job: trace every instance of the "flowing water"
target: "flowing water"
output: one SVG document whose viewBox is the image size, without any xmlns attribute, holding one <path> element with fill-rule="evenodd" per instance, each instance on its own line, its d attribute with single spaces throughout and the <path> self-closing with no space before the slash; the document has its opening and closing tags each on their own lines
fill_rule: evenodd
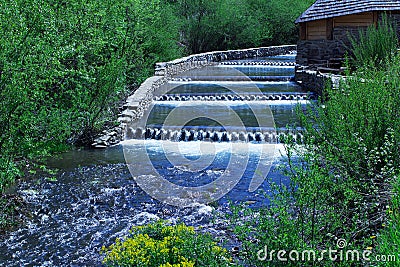
<svg viewBox="0 0 400 267">
<path fill-rule="evenodd" d="M 71 151 L 49 161 L 49 166 L 60 170 L 56 175 L 45 174 L 23 181 L 16 189 L 25 199 L 31 212 L 31 218 L 26 226 L 0 239 L 0 266 L 101 266 L 101 256 L 99 252 L 102 245 L 109 245 L 118 237 L 125 235 L 132 226 L 145 223 L 157 218 L 184 222 L 190 225 L 200 226 L 221 239 L 229 240 L 230 232 L 222 216 L 215 219 L 212 214 L 229 213 L 229 203 L 247 203 L 255 208 L 268 204 L 269 183 L 263 181 L 265 177 L 255 179 L 258 169 L 272 181 L 286 184 L 288 179 L 277 171 L 279 161 L 279 133 L 286 131 L 287 125 L 297 126 L 295 112 L 297 104 L 304 105 L 314 97 L 303 90 L 292 81 L 294 70 L 294 54 L 265 58 L 224 62 L 218 65 L 190 71 L 176 77 L 157 92 L 152 105 L 142 120 L 132 126 L 128 134 L 130 138 L 118 146 L 104 150 L 81 150 Z M 199 188 L 226 177 L 222 185 L 232 189 L 220 195 L 211 203 L 194 200 L 184 207 L 169 205 L 143 190 L 135 176 L 153 177 L 154 169 L 165 180 L 182 187 Z M 236 175 L 240 177 L 230 185 L 228 180 Z M 265 147 L 272 145 L 273 149 L 266 152 Z"/>
</svg>

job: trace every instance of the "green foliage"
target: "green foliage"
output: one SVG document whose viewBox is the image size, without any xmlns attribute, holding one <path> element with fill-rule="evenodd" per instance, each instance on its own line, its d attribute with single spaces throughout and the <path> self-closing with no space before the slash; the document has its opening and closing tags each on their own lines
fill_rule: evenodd
<svg viewBox="0 0 400 267">
<path fill-rule="evenodd" d="M 2 192 L 9 186 L 14 182 L 15 177 L 17 177 L 20 173 L 19 169 L 16 166 L 12 158 L 11 158 L 7 155 L 2 155 L 0 158 L 0 192 Z"/>
<path fill-rule="evenodd" d="M 381 233 L 377 238 L 377 252 L 381 255 L 387 256 L 391 255 L 395 256 L 394 260 L 389 260 L 385 262 L 379 262 L 378 266 L 398 266 L 400 261 L 400 253 L 399 255 L 400 247 L 400 180 L 398 176 L 396 176 L 393 186 L 393 194 L 390 205 L 387 210 L 389 221 L 381 226 L 385 228 L 381 232 Z"/>
<path fill-rule="evenodd" d="M 137 226 L 132 228 L 130 235 L 123 240 L 117 239 L 116 243 L 107 248 L 103 246 L 102 251 L 105 255 L 104 262 L 107 266 L 121 266 L 174 267 L 214 266 L 217 267 L 230 265 L 229 255 L 226 249 L 219 247 L 209 234 L 196 233 L 193 227 L 189 227 L 183 224 L 179 224 L 174 226 L 168 225 L 163 221 L 158 221 L 144 226 Z"/>
<path fill-rule="evenodd" d="M 77 0 L 65 2 L 30 0 L 7 0 L 0 3 L 0 31 L 2 38 L 0 44 L 0 128 L 0 192 L 18 176 L 18 162 L 24 158 L 35 161 L 41 158 L 69 148 L 66 141 L 82 145 L 89 144 L 97 132 L 107 126 L 112 126 L 117 113 L 119 101 L 152 73 L 154 62 L 180 57 L 181 52 L 176 43 L 179 37 L 170 6 L 158 0 L 146 1 L 138 0 L 106 2 L 100 0 L 88 1 Z"/>
<path fill-rule="evenodd" d="M 397 190 L 391 204 L 394 183 L 398 189 L 398 179 L 396 175 L 400 170 L 400 122 L 398 118 L 400 114 L 400 58 L 398 54 L 390 63 L 387 69 L 380 71 L 373 69 L 353 74 L 340 84 L 339 90 L 327 88 L 325 101 L 311 105 L 305 114 L 300 110 L 306 143 L 300 145 L 286 141 L 287 160 L 286 174 L 290 179 L 290 185 L 286 187 L 278 184 L 272 187 L 273 194 L 271 208 L 255 211 L 238 209 L 234 218 L 244 218 L 242 225 L 235 227 L 239 237 L 244 240 L 246 252 L 251 262 L 257 261 L 256 254 L 265 244 L 271 249 L 300 250 L 309 248 L 318 250 L 336 247 L 335 241 L 342 238 L 348 242 L 348 248 L 363 250 L 370 247 L 374 256 L 377 252 L 375 238 L 384 225 L 388 206 L 392 205 L 389 212 L 397 209 L 398 195 Z M 383 244 L 397 244 L 398 232 L 392 227 L 381 239 Z M 338 263 L 327 260 L 319 263 L 291 263 L 300 266 L 310 265 L 331 266 L 348 266 L 348 262 Z M 381 245 L 381 250 L 394 255 L 398 250 L 387 245 Z M 260 262 L 260 266 L 268 266 L 269 262 Z M 397 227 L 396 221 L 392 219 L 391 226 Z M 284 263 L 277 261 L 274 266 Z"/>
<path fill-rule="evenodd" d="M 294 22 L 303 12 L 315 2 L 314 0 L 284 0 L 276 1 L 254 0 L 248 0 L 250 7 L 255 13 L 259 21 L 259 25 L 266 25 L 268 28 L 269 36 L 265 36 L 262 40 L 261 45 L 265 46 L 287 44 L 295 44 L 298 40 L 298 30 Z"/>
<path fill-rule="evenodd" d="M 373 25 L 369 26 L 366 31 L 360 30 L 358 36 L 350 36 L 350 40 L 352 45 L 353 63 L 358 69 L 363 67 L 368 68 L 372 67 L 383 68 L 390 57 L 392 57 L 398 46 L 398 38 L 392 21 L 389 20 L 385 14 L 377 26 Z"/>
<path fill-rule="evenodd" d="M 188 53 L 196 53 L 214 50 L 222 50 L 243 45 L 243 42 L 249 42 L 246 44 L 252 44 L 253 42 L 258 42 L 258 38 L 264 38 L 263 34 L 267 36 L 268 32 L 262 33 L 262 27 L 256 27 L 248 25 L 251 23 L 256 23 L 257 19 L 253 15 L 250 10 L 246 10 L 246 1 L 242 0 L 224 1 L 214 0 L 210 1 L 198 0 L 181 0 L 176 3 L 179 16 L 181 17 L 182 23 L 183 42 L 187 47 Z M 252 36 L 244 34 L 242 29 L 249 29 L 253 31 Z"/>
<path fill-rule="evenodd" d="M 314 1 L 300 1 L 296 0 L 276 1 L 254 0 L 214 0 L 210 1 L 198 0 L 177 0 L 176 5 L 181 22 L 182 41 L 186 46 L 189 53 L 196 53 L 217 50 L 222 50 L 292 43 L 297 42 L 298 36 L 294 21 Z"/>
</svg>

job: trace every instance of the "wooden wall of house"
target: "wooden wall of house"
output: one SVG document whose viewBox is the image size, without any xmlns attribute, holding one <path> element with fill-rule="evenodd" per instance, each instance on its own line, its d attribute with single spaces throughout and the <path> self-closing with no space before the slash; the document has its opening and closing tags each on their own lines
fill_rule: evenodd
<svg viewBox="0 0 400 267">
<path fill-rule="evenodd" d="M 367 12 L 365 13 L 358 14 L 343 16 L 337 17 L 333 19 L 333 27 L 367 27 L 377 22 L 377 16 L 376 12 Z"/>
<path fill-rule="evenodd" d="M 314 21 L 311 21 L 307 23 L 306 24 L 306 39 L 309 40 L 317 40 L 326 39 L 327 31 L 327 20 L 318 20 Z"/>
<path fill-rule="evenodd" d="M 300 40 L 332 40 L 332 35 L 333 29 L 337 27 L 367 27 L 377 22 L 378 18 L 377 12 L 365 12 L 365 13 L 350 15 L 342 16 L 331 19 L 325 19 L 307 22 L 300 25 Z"/>
</svg>

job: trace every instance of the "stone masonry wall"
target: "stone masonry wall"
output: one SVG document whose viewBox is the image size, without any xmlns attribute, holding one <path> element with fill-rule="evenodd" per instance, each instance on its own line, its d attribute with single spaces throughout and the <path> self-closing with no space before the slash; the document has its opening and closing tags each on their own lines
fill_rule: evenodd
<svg viewBox="0 0 400 267">
<path fill-rule="evenodd" d="M 349 39 L 349 35 L 354 36 L 358 36 L 360 29 L 364 29 L 366 28 L 344 27 L 336 27 L 333 31 L 333 36 L 332 40 L 300 40 L 298 43 L 298 47 L 296 61 L 297 64 L 311 67 L 319 65 L 327 65 L 330 59 L 335 58 L 343 58 L 345 54 L 351 47 L 351 43 Z"/>
<path fill-rule="evenodd" d="M 296 64 L 304 66 L 310 66 L 323 64 L 327 64 L 328 60 L 335 55 L 339 56 L 343 52 L 343 48 L 337 41 L 331 40 L 302 40 L 298 42 L 298 47 L 296 59 Z"/>
<path fill-rule="evenodd" d="M 104 131 L 102 135 L 94 140 L 93 147 L 98 148 L 105 148 L 117 144 L 124 139 L 128 123 L 141 117 L 150 105 L 153 99 L 153 93 L 162 85 L 171 80 L 173 75 L 192 69 L 214 64 L 221 61 L 270 56 L 289 53 L 296 50 L 296 45 L 286 45 L 284 46 L 279 46 L 256 48 L 239 50 L 219 51 L 193 55 L 168 62 L 157 63 L 155 67 L 155 75 L 149 78 L 135 91 L 133 95 L 129 96 L 124 106 L 124 110 L 120 115 L 118 119 L 120 125 L 111 129 Z"/>
<path fill-rule="evenodd" d="M 303 69 L 297 69 L 295 76 L 296 81 L 300 84 L 303 89 L 313 92 L 319 95 L 322 95 L 324 89 L 329 85 L 334 88 L 338 88 L 341 79 L 345 79 L 345 76 L 338 75 L 327 73 L 321 73 L 315 70 Z"/>
<path fill-rule="evenodd" d="M 279 46 L 256 48 L 247 49 L 239 50 L 217 51 L 193 55 L 168 62 L 157 63 L 155 70 L 155 75 L 170 76 L 175 75 L 181 72 L 200 67 L 212 64 L 216 62 L 227 60 L 234 60 L 250 58 L 271 56 L 281 54 L 286 54 L 292 51 L 296 51 L 296 45 L 287 45 L 283 46 Z"/>
</svg>

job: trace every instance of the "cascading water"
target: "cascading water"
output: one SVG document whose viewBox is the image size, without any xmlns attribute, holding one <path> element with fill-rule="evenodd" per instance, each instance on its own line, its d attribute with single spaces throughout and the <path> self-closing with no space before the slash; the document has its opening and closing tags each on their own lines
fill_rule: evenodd
<svg viewBox="0 0 400 267">
<path fill-rule="evenodd" d="M 179 94 L 168 94 L 160 96 L 155 96 L 153 101 L 264 101 L 271 100 L 275 101 L 282 100 L 297 100 L 295 101 L 304 100 L 314 100 L 315 96 L 311 94 L 301 93 L 297 93 L 294 92 L 290 93 L 281 93 L 259 94 L 242 94 L 238 95 L 226 94 L 215 94 L 205 93 L 196 95 L 186 94 L 187 93 Z"/>
<path fill-rule="evenodd" d="M 92 150 L 72 151 L 64 154 L 58 159 L 49 161 L 49 165 L 60 170 L 57 175 L 40 174 L 37 180 L 23 180 L 16 190 L 25 198 L 32 215 L 27 225 L 3 238 L 0 243 L 0 266 L 11 266 L 101 266 L 100 249 L 102 245 L 109 245 L 118 237 L 125 235 L 133 225 L 142 224 L 156 218 L 160 218 L 183 222 L 206 229 L 222 239 L 229 240 L 229 234 L 224 231 L 226 225 L 223 219 L 210 220 L 212 211 L 223 213 L 228 210 L 229 203 L 247 203 L 255 208 L 269 203 L 263 193 L 268 193 L 270 189 L 267 183 L 262 183 L 265 177 L 255 178 L 256 170 L 268 170 L 272 163 L 272 171 L 268 173 L 268 179 L 288 183 L 287 179 L 274 169 L 277 163 L 275 158 L 263 150 L 266 145 L 280 143 L 280 137 L 288 133 L 287 125 L 296 125 L 295 107 L 298 103 L 304 104 L 315 98 L 291 81 L 293 76 L 294 54 L 259 59 L 227 61 L 215 66 L 194 70 L 181 74 L 165 85 L 155 94 L 153 103 L 143 120 L 129 127 L 124 145 L 104 150 Z M 232 189 L 216 200 L 212 208 L 208 203 L 192 204 L 186 207 L 176 207 L 154 198 L 145 192 L 131 172 L 152 179 L 155 169 L 165 180 L 182 187 L 202 187 L 226 177 L 222 184 L 215 183 L 216 187 L 226 186 Z M 240 173 L 241 179 L 231 184 L 230 177 Z M 123 157 L 123 153 L 134 155 L 132 160 Z M 301 135 L 296 133 L 295 138 L 301 139 Z M 190 196 L 185 196 L 190 203 Z M 131 174 L 126 166 L 127 161 Z"/>
</svg>

